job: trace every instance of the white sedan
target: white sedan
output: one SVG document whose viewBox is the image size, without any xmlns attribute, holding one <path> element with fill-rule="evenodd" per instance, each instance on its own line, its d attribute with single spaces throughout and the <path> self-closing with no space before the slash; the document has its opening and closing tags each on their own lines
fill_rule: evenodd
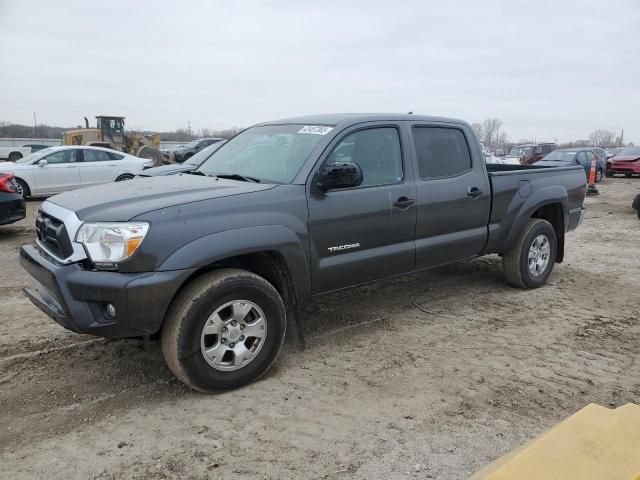
<svg viewBox="0 0 640 480">
<path fill-rule="evenodd" d="M 116 181 L 129 180 L 140 173 L 147 167 L 153 166 L 153 161 L 132 156 L 125 153 L 99 147 L 77 146 L 61 146 L 47 148 L 31 154 L 15 162 L 0 162 L 0 173 L 10 173 L 14 175 L 19 187 L 19 191 L 24 197 L 35 196 L 47 196 L 74 189 Z"/>
</svg>

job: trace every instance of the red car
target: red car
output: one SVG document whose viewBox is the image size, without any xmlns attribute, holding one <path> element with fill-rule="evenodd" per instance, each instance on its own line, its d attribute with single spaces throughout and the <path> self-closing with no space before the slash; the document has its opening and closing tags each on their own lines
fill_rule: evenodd
<svg viewBox="0 0 640 480">
<path fill-rule="evenodd" d="M 623 174 L 628 177 L 634 175 L 640 175 L 640 146 L 630 146 L 622 149 L 613 157 L 607 161 L 607 176 L 613 176 L 616 174 Z"/>
</svg>

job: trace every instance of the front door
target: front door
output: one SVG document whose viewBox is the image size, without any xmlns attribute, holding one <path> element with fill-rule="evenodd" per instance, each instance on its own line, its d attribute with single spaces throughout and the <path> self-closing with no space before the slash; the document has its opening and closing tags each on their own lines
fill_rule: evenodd
<svg viewBox="0 0 640 480">
<path fill-rule="evenodd" d="M 401 148 L 401 128 L 397 125 L 373 125 L 363 128 L 350 129 L 334 142 L 322 165 L 345 160 L 356 163 L 362 168 L 364 180 L 360 187 L 317 192 L 311 187 L 308 202 L 312 268 L 312 283 L 313 293 L 329 291 L 409 271 L 414 268 L 415 260 L 414 240 L 416 219 L 415 197 L 416 190 L 412 169 L 403 154 L 406 149 Z"/>
<path fill-rule="evenodd" d="M 414 152 L 417 163 L 417 216 L 416 239 L 416 262 L 418 269 L 451 262 L 479 254 L 484 248 L 487 238 L 487 228 L 491 204 L 491 194 L 488 178 L 481 153 L 468 147 L 475 144 L 472 134 L 462 126 L 428 125 L 415 124 L 412 128 Z"/>
<path fill-rule="evenodd" d="M 63 149 L 50 154 L 40 160 L 46 160 L 47 164 L 43 165 L 37 163 L 33 165 L 38 194 L 49 194 L 61 192 L 75 188 L 80 185 L 80 180 L 78 168 L 78 149 Z"/>
</svg>

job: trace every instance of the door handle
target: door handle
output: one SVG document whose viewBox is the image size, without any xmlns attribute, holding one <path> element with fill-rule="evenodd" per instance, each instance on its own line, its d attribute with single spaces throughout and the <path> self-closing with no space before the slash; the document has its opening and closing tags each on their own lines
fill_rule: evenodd
<svg viewBox="0 0 640 480">
<path fill-rule="evenodd" d="M 467 196 L 474 198 L 476 198 L 482 195 L 482 191 L 477 187 L 469 187 L 468 189 Z"/>
<path fill-rule="evenodd" d="M 399 208 L 404 209 L 409 207 L 410 206 L 415 204 L 415 200 L 414 199 L 410 199 L 405 196 L 403 196 L 399 198 L 393 203 L 393 206 Z"/>
</svg>

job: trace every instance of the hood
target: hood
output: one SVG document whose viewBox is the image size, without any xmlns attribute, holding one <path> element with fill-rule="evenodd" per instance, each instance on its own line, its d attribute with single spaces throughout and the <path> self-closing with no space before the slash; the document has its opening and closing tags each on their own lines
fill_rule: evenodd
<svg viewBox="0 0 640 480">
<path fill-rule="evenodd" d="M 182 204 L 267 190 L 277 186 L 272 184 L 262 184 L 200 176 L 186 174 L 135 179 L 130 181 L 110 183 L 60 194 L 49 198 L 48 201 L 75 212 L 79 219 L 85 221 L 125 221 L 147 212 Z"/>
<path fill-rule="evenodd" d="M 17 164 L 13 162 L 9 162 L 8 161 L 4 162 L 0 162 L 0 172 L 7 173 L 11 173 L 14 171 L 22 170 L 26 167 L 30 167 L 33 165 L 25 164 Z"/>
<path fill-rule="evenodd" d="M 640 160 L 640 155 L 618 155 L 609 159 L 610 161 L 615 162 L 615 161 L 630 162 Z"/>
<path fill-rule="evenodd" d="M 172 175 L 191 171 L 196 169 L 196 165 L 186 164 L 171 164 L 152 168 L 144 170 L 139 176 L 143 177 L 147 177 L 167 175 Z"/>
</svg>

